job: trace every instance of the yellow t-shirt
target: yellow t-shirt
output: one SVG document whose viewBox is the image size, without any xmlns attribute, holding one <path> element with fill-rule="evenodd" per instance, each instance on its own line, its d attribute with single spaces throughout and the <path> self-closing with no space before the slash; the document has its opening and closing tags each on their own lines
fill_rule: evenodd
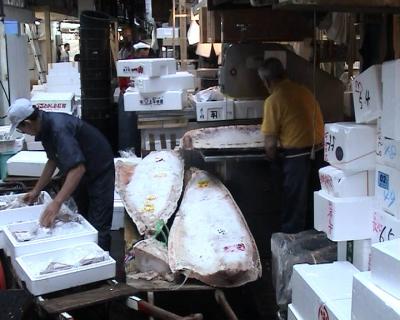
<svg viewBox="0 0 400 320">
<path fill-rule="evenodd" d="M 318 144 L 323 143 L 324 137 L 324 126 L 322 114 L 318 103 L 311 92 L 305 87 L 286 79 L 277 84 L 272 93 L 265 101 L 264 106 L 264 115 L 261 130 L 265 135 L 276 135 L 282 148 L 298 148 L 311 147 L 313 143 Z M 315 130 L 315 141 L 313 134 L 313 122 Z"/>
</svg>

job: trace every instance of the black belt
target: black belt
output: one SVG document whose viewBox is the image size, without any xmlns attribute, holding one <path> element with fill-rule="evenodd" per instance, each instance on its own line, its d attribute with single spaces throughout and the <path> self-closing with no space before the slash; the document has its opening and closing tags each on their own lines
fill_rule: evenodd
<svg viewBox="0 0 400 320">
<path fill-rule="evenodd" d="M 288 158 L 292 158 L 304 156 L 311 155 L 311 154 L 313 147 L 311 146 L 312 147 L 296 148 L 285 148 L 279 149 L 279 152 L 283 157 Z M 322 142 L 321 144 L 315 145 L 314 148 L 314 152 L 322 151 L 324 146 Z"/>
</svg>

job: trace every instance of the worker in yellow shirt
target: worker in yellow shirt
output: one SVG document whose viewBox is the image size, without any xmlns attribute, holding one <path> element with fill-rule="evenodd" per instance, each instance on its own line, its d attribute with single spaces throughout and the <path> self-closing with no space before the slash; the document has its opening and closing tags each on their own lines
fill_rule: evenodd
<svg viewBox="0 0 400 320">
<path fill-rule="evenodd" d="M 283 195 L 281 227 L 281 232 L 296 233 L 313 227 L 313 220 L 312 193 L 320 188 L 319 184 L 318 169 L 324 165 L 323 156 L 324 124 L 320 107 L 314 96 L 307 88 L 288 79 L 286 71 L 279 59 L 269 58 L 257 69 L 260 77 L 270 94 L 264 104 L 264 115 L 261 130 L 265 137 L 265 149 L 268 160 L 278 163 L 283 175 Z"/>
</svg>

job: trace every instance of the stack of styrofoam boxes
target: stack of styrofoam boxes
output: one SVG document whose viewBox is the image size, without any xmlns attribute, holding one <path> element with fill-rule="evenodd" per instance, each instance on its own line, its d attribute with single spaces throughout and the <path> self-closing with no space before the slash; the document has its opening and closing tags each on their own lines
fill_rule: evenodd
<svg viewBox="0 0 400 320">
<path fill-rule="evenodd" d="M 7 160 L 7 169 L 8 175 L 13 176 L 40 177 L 48 160 L 47 157 L 46 152 L 42 151 L 21 151 Z M 54 174 L 55 176 L 58 172 L 58 168 Z"/>
<path fill-rule="evenodd" d="M 68 93 L 73 93 L 78 100 L 81 96 L 81 85 L 80 78 L 79 67 L 78 63 L 72 62 L 66 62 L 64 63 L 56 63 L 48 65 L 47 88 L 47 92 Z"/>
<path fill-rule="evenodd" d="M 374 197 L 374 172 L 376 164 L 375 156 L 376 144 L 376 126 L 351 123 L 335 123 L 325 125 L 325 159 L 331 166 L 320 169 L 321 191 L 315 192 L 314 197 L 314 227 L 319 231 L 325 232 L 328 238 L 338 243 L 338 260 L 350 260 L 359 270 L 368 270 L 369 264 L 371 231 Z"/>
<path fill-rule="evenodd" d="M 31 101 L 34 106 L 35 104 L 37 108 L 44 111 L 61 112 L 65 113 L 72 114 L 74 110 L 74 93 L 65 93 L 59 92 L 61 93 L 49 92 L 37 92 L 32 96 Z"/>
<path fill-rule="evenodd" d="M 359 272 L 350 262 L 336 262 L 329 264 L 310 265 L 306 264 L 295 265 L 293 269 L 293 273 L 291 281 L 292 289 L 292 303 L 289 307 L 288 314 L 288 320 L 319 320 L 323 319 L 338 320 L 350 320 L 351 309 L 352 283 L 353 276 Z"/>
<path fill-rule="evenodd" d="M 352 315 L 352 320 L 366 320 L 385 319 L 396 320 L 400 319 L 400 239 L 388 241 L 377 243 L 372 246 L 371 265 L 371 272 L 363 272 L 356 275 L 353 280 Z"/>
<path fill-rule="evenodd" d="M 118 77 L 127 77 L 131 78 L 131 87 L 127 89 L 124 95 L 124 103 L 125 111 L 151 111 L 182 110 L 187 104 L 187 90 L 194 89 L 194 76 L 187 72 L 176 72 L 176 60 L 171 58 L 158 58 L 156 59 L 143 59 L 121 60 L 117 61 L 117 71 Z"/>
</svg>

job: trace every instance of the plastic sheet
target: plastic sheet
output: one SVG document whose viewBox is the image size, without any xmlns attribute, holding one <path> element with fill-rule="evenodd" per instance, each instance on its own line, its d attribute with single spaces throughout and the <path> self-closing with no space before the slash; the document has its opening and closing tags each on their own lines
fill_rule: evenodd
<svg viewBox="0 0 400 320">
<path fill-rule="evenodd" d="M 315 264 L 332 262 L 337 260 L 337 244 L 327 239 L 325 234 L 313 230 L 309 230 L 295 234 L 276 233 L 272 235 L 271 241 L 272 261 L 272 271 L 273 283 L 276 293 L 276 301 L 281 310 L 287 310 L 287 305 L 291 303 L 291 295 L 292 291 L 290 283 L 293 267 L 296 264 L 304 263 Z"/>
</svg>

